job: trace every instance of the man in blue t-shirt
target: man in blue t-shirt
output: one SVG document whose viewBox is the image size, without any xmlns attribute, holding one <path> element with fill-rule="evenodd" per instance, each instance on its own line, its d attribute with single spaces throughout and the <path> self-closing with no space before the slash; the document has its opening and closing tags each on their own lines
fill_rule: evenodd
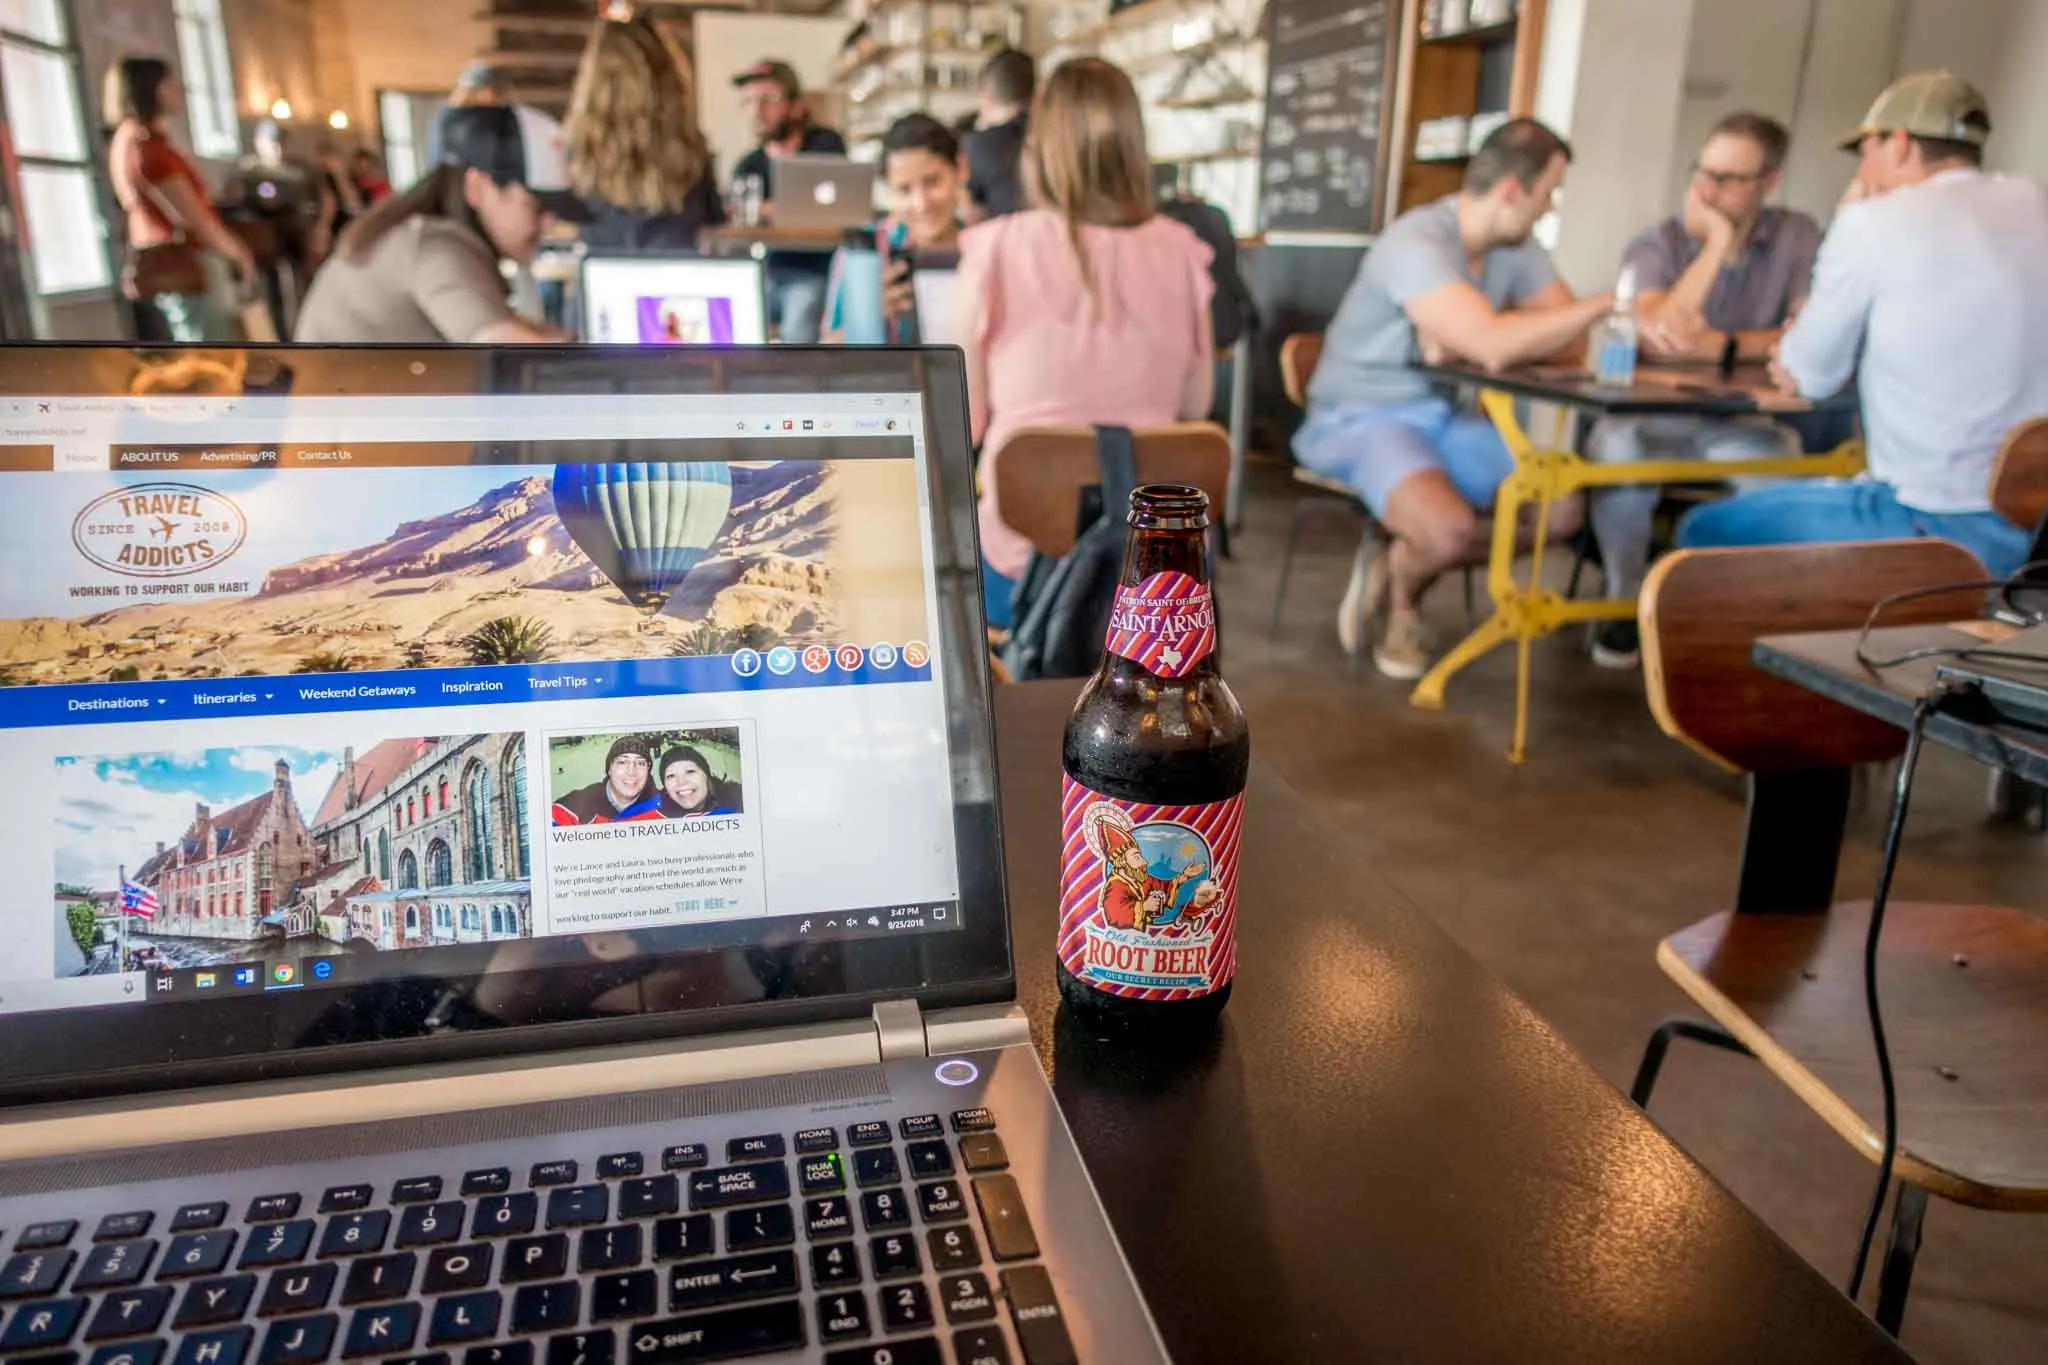
<svg viewBox="0 0 2048 1365">
<path fill-rule="evenodd" d="M 1499 435 L 1483 417 L 1457 413 L 1411 365 L 1451 360 L 1499 370 L 1549 357 L 1576 342 L 1611 307 L 1611 296 L 1576 300 L 1532 235 L 1563 180 L 1572 153 L 1562 138 L 1535 120 L 1515 119 L 1499 127 L 1471 158 L 1461 191 L 1395 219 L 1370 249 L 1326 334 L 1324 353 L 1308 388 L 1309 413 L 1293 444 L 1301 463 L 1356 488 L 1393 536 L 1385 552 L 1355 574 L 1338 621 L 1346 652 L 1357 652 L 1364 622 L 1383 605 L 1387 620 L 1372 655 L 1382 674 L 1405 681 L 1421 677 L 1430 663 L 1430 650 L 1417 607 L 1422 594 L 1445 569 L 1473 560 L 1482 545 L 1479 511 L 1490 507 L 1513 462 Z"/>
</svg>

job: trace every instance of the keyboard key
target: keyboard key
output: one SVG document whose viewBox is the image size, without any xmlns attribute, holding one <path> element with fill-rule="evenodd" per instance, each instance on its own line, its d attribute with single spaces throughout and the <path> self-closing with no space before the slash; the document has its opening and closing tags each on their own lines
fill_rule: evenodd
<svg viewBox="0 0 2048 1365">
<path fill-rule="evenodd" d="M 242 1268 L 256 1268 L 295 1263 L 305 1258 L 311 1243 L 315 1227 L 313 1220 L 305 1219 L 264 1225 L 251 1231 L 238 1264 Z"/>
<path fill-rule="evenodd" d="M 577 1182 L 579 1175 L 579 1164 L 574 1160 L 558 1160 L 538 1163 L 531 1168 L 528 1186 L 536 1188 L 571 1185 Z"/>
<path fill-rule="evenodd" d="M 802 1348 L 807 1338 L 801 1302 L 790 1300 L 784 1302 L 752 1305 L 637 1324 L 627 1329 L 627 1365 L 690 1365 L 694 1362 L 721 1360 Z"/>
<path fill-rule="evenodd" d="M 151 1334 L 157 1329 L 169 1307 L 174 1291 L 167 1287 L 158 1286 L 120 1291 L 103 1297 L 86 1330 L 85 1340 L 90 1342 Z"/>
<path fill-rule="evenodd" d="M 727 1144 L 726 1157 L 729 1164 L 737 1164 L 783 1157 L 787 1153 L 783 1137 L 779 1133 L 730 1139 Z"/>
<path fill-rule="evenodd" d="M 502 1297 L 499 1291 L 492 1290 L 441 1298 L 434 1304 L 427 1339 L 428 1346 L 460 1343 L 483 1340 L 496 1334 L 502 1306 Z"/>
<path fill-rule="evenodd" d="M 798 1285 L 797 1266 L 794 1252 L 784 1250 L 674 1267 L 669 1272 L 669 1310 L 682 1311 L 796 1292 Z"/>
<path fill-rule="evenodd" d="M 54 1250 L 20 1253 L 11 1256 L 0 1268 L 0 1299 L 34 1298 L 50 1294 L 60 1286 L 76 1258 L 76 1253 L 68 1250 Z"/>
<path fill-rule="evenodd" d="M 225 1266 L 237 1240 L 237 1234 L 232 1228 L 214 1231 L 184 1234 L 172 1238 L 159 1265 L 157 1276 L 159 1280 L 215 1274 Z"/>
<path fill-rule="evenodd" d="M 609 1218 L 610 1188 L 602 1184 L 587 1184 L 557 1189 L 550 1193 L 547 1203 L 547 1223 L 549 1228 L 577 1227 L 603 1223 Z"/>
<path fill-rule="evenodd" d="M 953 1174 L 954 1168 L 950 1148 L 944 1140 L 913 1142 L 905 1148 L 910 1173 L 914 1179 L 925 1179 Z"/>
<path fill-rule="evenodd" d="M 78 1228 L 77 1220 L 54 1220 L 30 1224 L 22 1229 L 15 1241 L 15 1251 L 45 1250 L 66 1246 L 75 1235 Z"/>
<path fill-rule="evenodd" d="M 348 1305 L 381 1302 L 410 1294 L 416 1266 L 416 1253 L 404 1252 L 385 1256 L 369 1257 L 355 1262 L 350 1266 L 343 1290 L 342 1303 Z"/>
<path fill-rule="evenodd" d="M 152 1238 L 109 1243 L 96 1246 L 87 1253 L 72 1286 L 77 1291 L 121 1287 L 140 1283 L 155 1256 L 158 1244 Z"/>
<path fill-rule="evenodd" d="M 513 1296 L 509 1329 L 513 1334 L 533 1334 L 573 1327 L 581 1315 L 581 1286 L 573 1281 L 560 1281 L 548 1284 L 523 1286 Z"/>
<path fill-rule="evenodd" d="M 862 1275 L 858 1250 L 851 1241 L 819 1246 L 813 1246 L 810 1250 L 813 1289 L 822 1289 L 859 1283 Z"/>
<path fill-rule="evenodd" d="M 646 1317 L 659 1310 L 658 1277 L 653 1269 L 615 1274 L 599 1275 L 591 1281 L 591 1314 L 593 1322 Z"/>
<path fill-rule="evenodd" d="M 500 1167 L 475 1170 L 466 1173 L 463 1178 L 460 1192 L 463 1197 L 473 1197 L 502 1194 L 509 1190 L 511 1185 L 511 1173 L 509 1168 Z"/>
<path fill-rule="evenodd" d="M 852 1234 L 853 1226 L 850 1203 L 843 1195 L 809 1199 L 805 1205 L 807 1235 L 814 1241 Z"/>
<path fill-rule="evenodd" d="M 877 1279 L 920 1274 L 922 1269 L 916 1240 L 909 1234 L 892 1234 L 873 1238 L 870 1243 L 874 1274 Z"/>
<path fill-rule="evenodd" d="M 774 1161 L 695 1172 L 689 1179 L 691 1210 L 712 1209 L 751 1203 L 784 1201 L 790 1196 L 788 1169 L 783 1161 Z"/>
<path fill-rule="evenodd" d="M 972 1187 L 993 1256 L 999 1261 L 1031 1258 L 1039 1255 L 1039 1247 L 1015 1177 L 1007 1175 L 996 1175 L 975 1179 Z"/>
<path fill-rule="evenodd" d="M 880 1292 L 882 1322 L 886 1330 L 893 1332 L 932 1327 L 934 1319 L 929 1294 L 924 1284 L 919 1280 L 885 1287 Z"/>
<path fill-rule="evenodd" d="M 43 1350 L 28 1352 L 11 1357 L 8 1365 L 77 1365 L 78 1353 L 73 1350 Z"/>
<path fill-rule="evenodd" d="M 643 1230 L 638 1224 L 629 1224 L 587 1229 L 579 1235 L 578 1270 L 584 1274 L 628 1269 L 639 1265 L 643 1257 Z"/>
<path fill-rule="evenodd" d="M 900 1135 L 906 1140 L 942 1137 L 945 1132 L 939 1115 L 932 1114 L 902 1118 L 899 1124 Z"/>
<path fill-rule="evenodd" d="M 564 1234 L 550 1234 L 536 1237 L 517 1239 L 507 1244 L 502 1279 L 507 1283 L 535 1282 L 563 1278 L 569 1271 L 569 1242 Z"/>
<path fill-rule="evenodd" d="M 398 1356 L 387 1360 L 383 1365 L 449 1365 L 449 1355 L 445 1352 L 436 1351 Z"/>
<path fill-rule="evenodd" d="M 318 1213 L 325 1214 L 355 1212 L 369 1207 L 374 1200 L 374 1187 L 366 1183 L 333 1187 L 324 1192 L 318 1206 Z"/>
<path fill-rule="evenodd" d="M 655 1260 L 660 1261 L 692 1259 L 708 1255 L 715 1251 L 713 1219 L 708 1213 L 660 1220 L 655 1226 Z"/>
<path fill-rule="evenodd" d="M 869 1146 L 891 1141 L 891 1133 L 887 1124 L 880 1122 L 862 1122 L 851 1125 L 848 1131 L 849 1144 L 855 1147 Z"/>
<path fill-rule="evenodd" d="M 834 1150 L 839 1146 L 837 1130 L 831 1127 L 820 1127 L 801 1130 L 794 1135 L 794 1148 L 800 1154 L 816 1154 Z"/>
<path fill-rule="evenodd" d="M 187 1286 L 172 1321 L 173 1330 L 229 1324 L 240 1320 L 253 1296 L 256 1284 L 255 1275 L 242 1274 L 232 1276 L 195 1280 Z"/>
<path fill-rule="evenodd" d="M 532 1343 L 521 1341 L 469 1347 L 463 1355 L 463 1365 L 533 1365 L 534 1354 Z"/>
<path fill-rule="evenodd" d="M 0 1350 L 9 1352 L 40 1347 L 57 1347 L 67 1343 L 76 1330 L 88 1304 L 83 1297 L 27 1302 L 16 1308 L 0 1334 Z"/>
<path fill-rule="evenodd" d="M 382 1250 L 390 1228 L 390 1213 L 385 1210 L 370 1210 L 351 1214 L 335 1215 L 327 1220 L 320 1239 L 319 1256 L 329 1258 L 374 1253 Z"/>
<path fill-rule="evenodd" d="M 993 1133 L 970 1133 L 959 1140 L 962 1165 L 969 1172 L 976 1172 L 1001 1169 L 1009 1165 L 1006 1151 L 1000 1137 Z"/>
<path fill-rule="evenodd" d="M 619 1185 L 618 1216 L 621 1220 L 650 1218 L 677 1213 L 680 1208 L 679 1181 L 672 1175 L 657 1176 L 626 1180 Z"/>
<path fill-rule="evenodd" d="M 938 1293 L 949 1326 L 992 1320 L 998 1312 L 986 1277 L 977 1271 L 941 1277 Z"/>
<path fill-rule="evenodd" d="M 955 1359 L 959 1365 L 1011 1365 L 1011 1357 L 1001 1329 L 992 1325 L 955 1332 L 953 1340 Z"/>
<path fill-rule="evenodd" d="M 866 1345 L 832 1351 L 826 1355 L 824 1365 L 944 1365 L 939 1343 L 932 1337 L 903 1340 L 893 1340 L 885 1344 Z"/>
<path fill-rule="evenodd" d="M 429 1296 L 482 1288 L 488 1284 L 492 1267 L 493 1249 L 489 1244 L 471 1244 L 450 1248 L 439 1248 L 428 1254 L 419 1292 Z"/>
<path fill-rule="evenodd" d="M 215 1228 L 226 1220 L 229 1205 L 223 1200 L 181 1206 L 176 1210 L 169 1224 L 169 1231 L 174 1234 L 191 1231 L 200 1231 Z"/>
<path fill-rule="evenodd" d="M 1008 1299 L 1025 1365 L 1077 1365 L 1077 1357 L 1066 1327 L 1063 1313 L 1055 1296 L 1049 1273 L 1042 1264 L 1007 1268 L 1001 1275 L 1004 1296 Z"/>
<path fill-rule="evenodd" d="M 373 1307 L 358 1308 L 351 1318 L 342 1351 L 344 1358 L 391 1355 L 409 1350 L 418 1333 L 421 1314 L 420 1306 L 410 1301 Z"/>
<path fill-rule="evenodd" d="M 752 1251 L 793 1244 L 795 1237 L 794 1213 L 787 1204 L 763 1207 L 728 1211 L 725 1217 L 726 1248 L 728 1252 Z"/>
<path fill-rule="evenodd" d="M 863 1188 L 901 1182 L 901 1173 L 894 1147 L 882 1147 L 854 1152 L 856 1182 Z"/>
<path fill-rule="evenodd" d="M 861 1197 L 864 1228 L 871 1232 L 909 1226 L 911 1220 L 911 1206 L 903 1191 L 899 1188 L 867 1191 Z"/>
<path fill-rule="evenodd" d="M 866 1294 L 856 1289 L 823 1296 L 816 1302 L 820 1340 L 828 1342 L 868 1336 L 871 1330 Z"/>
<path fill-rule="evenodd" d="M 279 1221 L 296 1217 L 301 1203 L 301 1196 L 297 1193 L 281 1193 L 257 1197 L 252 1200 L 245 1216 L 247 1222 Z"/>
<path fill-rule="evenodd" d="M 982 1262 L 978 1243 L 971 1227 L 962 1226 L 930 1230 L 926 1235 L 934 1269 L 941 1272 L 978 1267 Z"/>
<path fill-rule="evenodd" d="M 150 1210 L 124 1213 L 110 1214 L 101 1219 L 93 1235 L 93 1241 L 100 1242 L 135 1239 L 146 1236 L 154 1222 L 154 1214 Z"/>
<path fill-rule="evenodd" d="M 662 1164 L 665 1171 L 674 1171 L 700 1168 L 708 1165 L 708 1148 L 703 1144 L 682 1144 L 668 1147 L 663 1154 Z"/>
<path fill-rule="evenodd" d="M 324 1362 L 331 1352 L 339 1327 L 338 1318 L 331 1313 L 281 1320 L 272 1323 L 266 1333 L 258 1359 L 259 1365 L 309 1365 L 314 1362 Z"/>
<path fill-rule="evenodd" d="M 443 1187 L 441 1176 L 423 1176 L 399 1180 L 394 1184 L 389 1201 L 392 1205 L 401 1205 L 430 1203 L 440 1199 Z"/>
<path fill-rule="evenodd" d="M 327 1306 L 339 1272 L 334 1264 L 317 1263 L 277 1270 L 270 1275 L 257 1309 L 259 1317 L 272 1317 L 320 1311 Z"/>
<path fill-rule="evenodd" d="M 644 1168 L 644 1159 L 638 1151 L 602 1155 L 597 1162 L 597 1177 L 602 1180 L 622 1179 L 640 1176 Z"/>
<path fill-rule="evenodd" d="M 417 1203 L 405 1208 L 401 1215 L 394 1245 L 399 1248 L 448 1244 L 461 1238 L 467 1210 L 461 1201 L 444 1201 L 436 1203 Z"/>
<path fill-rule="evenodd" d="M 534 1230 L 538 1214 L 538 1199 L 533 1193 L 518 1193 L 479 1198 L 472 1221 L 471 1235 L 476 1238 L 523 1235 Z"/>
<path fill-rule="evenodd" d="M 180 1338 L 172 1365 L 241 1365 L 248 1356 L 255 1332 L 250 1327 L 234 1327 L 213 1331 L 192 1333 Z"/>
<path fill-rule="evenodd" d="M 87 1365 L 159 1365 L 166 1353 L 166 1343 L 158 1338 L 102 1347 L 92 1352 Z"/>
<path fill-rule="evenodd" d="M 799 1162 L 799 1185 L 803 1194 L 812 1195 L 840 1192 L 846 1187 L 841 1157 L 836 1153 L 805 1159 Z"/>
<path fill-rule="evenodd" d="M 959 1133 L 978 1132 L 992 1130 L 995 1126 L 995 1119 L 992 1111 L 985 1107 L 974 1107 L 953 1112 L 951 1119 L 951 1125 L 954 1132 Z"/>
<path fill-rule="evenodd" d="M 938 1181 L 917 1186 L 917 1199 L 923 1220 L 928 1223 L 938 1223 L 963 1219 L 967 1216 L 964 1197 L 958 1185 L 952 1181 Z"/>
<path fill-rule="evenodd" d="M 545 1365 L 614 1365 L 616 1353 L 616 1339 L 612 1329 L 605 1328 L 588 1331 L 565 1333 L 549 1338 Z"/>
</svg>

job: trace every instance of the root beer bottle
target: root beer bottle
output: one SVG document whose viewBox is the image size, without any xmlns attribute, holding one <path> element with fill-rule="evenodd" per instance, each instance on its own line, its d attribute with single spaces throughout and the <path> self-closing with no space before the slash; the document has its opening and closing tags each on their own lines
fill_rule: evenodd
<svg viewBox="0 0 2048 1365">
<path fill-rule="evenodd" d="M 1097 1019 L 1176 1024 L 1214 1017 L 1227 1001 L 1235 968 L 1236 878 L 1243 794 L 1251 752 L 1247 723 L 1217 664 L 1217 624 L 1205 552 L 1209 500 L 1199 488 L 1146 484 L 1132 493 L 1126 556 L 1100 667 L 1084 687 L 1066 727 L 1063 748 L 1061 918 L 1058 942 L 1060 988 L 1071 1008 Z"/>
</svg>

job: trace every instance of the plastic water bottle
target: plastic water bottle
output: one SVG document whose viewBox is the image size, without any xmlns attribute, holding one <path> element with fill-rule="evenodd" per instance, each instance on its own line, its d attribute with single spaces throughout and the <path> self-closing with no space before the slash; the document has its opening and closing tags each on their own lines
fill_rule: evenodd
<svg viewBox="0 0 2048 1365">
<path fill-rule="evenodd" d="M 1603 386 L 1625 388 L 1633 385 L 1638 361 L 1638 328 L 1635 312 L 1636 281 L 1632 267 L 1625 267 L 1618 281 L 1612 310 L 1603 326 L 1596 361 L 1596 380 Z"/>
</svg>

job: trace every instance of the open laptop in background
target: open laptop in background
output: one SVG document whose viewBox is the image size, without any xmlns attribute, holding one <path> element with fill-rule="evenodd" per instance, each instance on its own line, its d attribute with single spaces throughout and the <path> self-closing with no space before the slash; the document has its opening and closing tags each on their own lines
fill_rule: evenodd
<svg viewBox="0 0 2048 1365">
<path fill-rule="evenodd" d="M 838 156 L 811 154 L 770 159 L 770 198 L 774 211 L 774 226 L 780 228 L 837 229 L 865 225 L 874 219 L 875 166 Z"/>
<path fill-rule="evenodd" d="M 959 260 L 958 248 L 920 248 L 912 252 L 912 283 L 915 306 L 915 340 L 925 344 L 957 344 L 960 340 L 955 334 L 956 285 Z"/>
<path fill-rule="evenodd" d="M 666 255 L 590 253 L 581 259 L 579 296 L 584 341 L 602 344 L 674 345 L 679 344 L 760 345 L 767 342 L 762 264 L 753 259 L 711 259 L 693 255 Z"/>
<path fill-rule="evenodd" d="M 1164 1361 L 1164 1356 L 1015 1008 L 960 357 L 945 350 L 388 348 L 170 352 L 14 346 L 0 372 L 0 492 L 24 516 L 0 548 L 0 801 L 14 874 L 1 889 L 0 1350 L 126 1365 L 289 1365 L 371 1357 L 461 1365 L 665 1365 L 743 1358 L 859 1365 Z"/>
</svg>

